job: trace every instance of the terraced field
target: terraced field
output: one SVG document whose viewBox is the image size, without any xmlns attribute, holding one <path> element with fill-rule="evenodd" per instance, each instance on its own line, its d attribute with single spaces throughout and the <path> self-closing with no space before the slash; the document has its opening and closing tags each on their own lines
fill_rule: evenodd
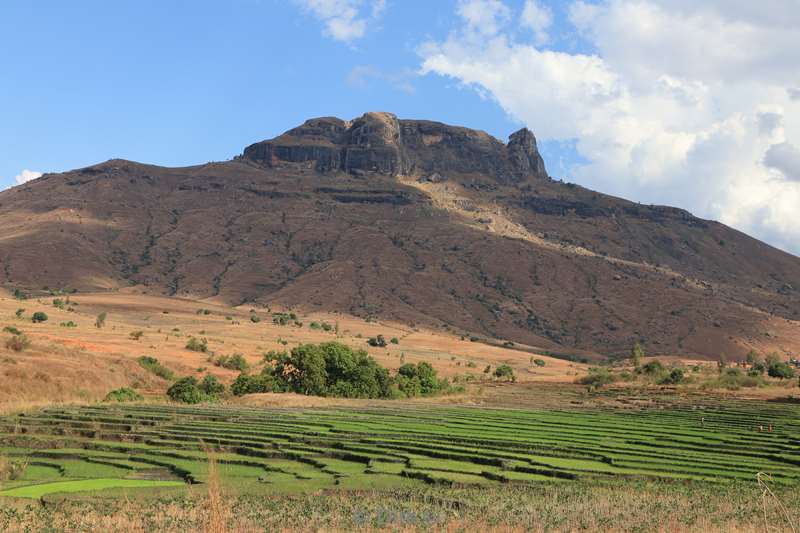
<svg viewBox="0 0 800 533">
<path fill-rule="evenodd" d="M 783 404 L 760 404 L 757 408 L 743 402 L 695 409 L 685 408 L 623 412 L 602 411 L 541 411 L 456 407 L 290 410 L 146 405 L 51 408 L 32 414 L 0 418 L 0 453 L 13 461 L 28 463 L 23 476 L 3 484 L 0 495 L 36 498 L 55 493 L 121 488 L 128 490 L 146 487 L 149 492 L 184 490 L 187 485 L 205 482 L 209 473 L 208 452 L 211 448 L 222 484 L 242 493 L 310 491 L 326 488 L 395 488 L 426 484 L 467 485 L 510 483 L 569 483 L 597 477 L 631 477 L 695 479 L 724 483 L 735 480 L 754 480 L 757 472 L 769 472 L 780 485 L 800 483 L 800 408 Z"/>
</svg>

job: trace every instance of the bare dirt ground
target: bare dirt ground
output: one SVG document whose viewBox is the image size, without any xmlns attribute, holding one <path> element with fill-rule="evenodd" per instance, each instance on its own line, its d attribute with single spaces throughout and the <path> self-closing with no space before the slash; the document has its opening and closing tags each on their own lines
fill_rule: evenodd
<svg viewBox="0 0 800 533">
<path fill-rule="evenodd" d="M 516 349 L 493 346 L 452 335 L 385 322 L 370 322 L 341 314 L 296 312 L 303 327 L 277 325 L 272 322 L 272 312 L 288 310 L 244 307 L 233 308 L 202 301 L 117 292 L 71 295 L 66 309 L 56 308 L 52 303 L 55 298 L 66 300 L 67 296 L 51 296 L 19 300 L 4 292 L 0 296 L 0 329 L 7 327 L 18 328 L 32 340 L 31 347 L 21 353 L 12 351 L 4 345 L 12 333 L 0 332 L 0 404 L 22 406 L 53 402 L 82 402 L 100 399 L 112 389 L 132 385 L 148 396 L 159 397 L 166 389 L 169 383 L 138 366 L 137 358 L 144 355 L 155 357 L 179 376 L 210 373 L 229 383 L 239 372 L 218 367 L 209 360 L 209 354 L 190 351 L 184 347 L 191 337 L 207 339 L 209 350 L 216 355 L 242 354 L 256 372 L 263 363 L 263 354 L 271 350 L 288 350 L 302 343 L 337 341 L 366 350 L 383 365 L 394 371 L 403 363 L 430 362 L 442 376 L 464 378 L 471 373 L 476 381 L 485 377 L 485 367 L 507 364 L 513 367 L 519 382 L 572 382 L 576 376 L 586 372 L 586 366 L 542 355 L 531 355 L 523 345 Z M 380 349 L 368 346 L 367 339 L 380 334 L 388 340 L 396 337 L 399 342 Z M 268 401 L 307 405 L 309 400 L 281 396 Z M 37 311 L 45 312 L 49 318 L 45 323 L 33 323 L 30 316 Z M 311 322 L 328 323 L 335 329 L 329 332 L 310 328 Z M 101 328 L 95 326 L 96 316 L 107 312 L 106 324 Z M 545 367 L 535 365 L 533 359 L 543 359 Z M 250 321 L 252 313 L 261 318 L 260 322 Z M 198 314 L 199 309 L 208 309 L 210 314 Z M 17 309 L 23 309 L 21 318 L 15 317 Z M 138 340 L 131 336 L 136 332 L 143 332 Z M 78 327 L 65 327 L 71 321 Z M 336 400 L 317 400 L 327 404 Z"/>
</svg>

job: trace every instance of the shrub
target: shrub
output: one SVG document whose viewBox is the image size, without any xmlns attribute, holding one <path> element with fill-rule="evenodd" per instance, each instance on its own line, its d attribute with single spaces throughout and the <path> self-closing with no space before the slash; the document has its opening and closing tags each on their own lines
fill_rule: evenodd
<svg viewBox="0 0 800 533">
<path fill-rule="evenodd" d="M 684 373 L 682 369 L 678 368 L 675 368 L 670 371 L 670 373 L 661 378 L 658 382 L 660 384 L 677 384 L 681 383 L 684 379 Z"/>
<path fill-rule="evenodd" d="M 599 388 L 613 382 L 615 377 L 605 368 L 593 368 L 595 367 L 589 369 L 588 375 L 580 377 L 575 381 L 580 384 L 587 385 L 593 388 Z"/>
<path fill-rule="evenodd" d="M 62 327 L 71 328 L 76 328 L 77 326 L 77 324 L 76 323 L 72 321 L 67 321 L 69 322 L 64 322 L 60 323 L 61 328 Z"/>
<path fill-rule="evenodd" d="M 66 308 L 66 304 L 64 300 L 59 298 L 52 300 L 52 302 L 53 306 L 59 309 L 63 310 Z"/>
<path fill-rule="evenodd" d="M 21 352 L 27 349 L 31 346 L 31 342 L 29 338 L 24 334 L 20 333 L 13 336 L 6 340 L 5 345 L 7 349 L 17 352 Z"/>
<path fill-rule="evenodd" d="M 19 319 L 23 317 L 23 314 L 25 310 L 24 308 L 18 308 L 15 312 L 15 317 Z"/>
<path fill-rule="evenodd" d="M 200 389 L 196 378 L 192 376 L 188 376 L 178 380 L 167 390 L 167 394 L 170 399 L 177 402 L 192 404 L 200 403 L 209 399 L 207 395 L 203 393 Z"/>
<path fill-rule="evenodd" d="M 95 326 L 99 329 L 104 327 L 106 320 L 107 316 L 107 312 L 102 312 L 96 317 Z"/>
<path fill-rule="evenodd" d="M 309 325 L 310 328 L 314 330 L 318 330 L 321 329 L 321 325 L 317 322 L 316 321 L 312 321 Z"/>
<path fill-rule="evenodd" d="M 198 387 L 204 394 L 212 398 L 215 398 L 224 393 L 225 387 L 214 375 L 206 375 L 200 383 Z"/>
<path fill-rule="evenodd" d="M 214 365 L 221 367 L 234 370 L 238 370 L 243 373 L 249 366 L 242 354 L 237 353 L 230 356 L 226 356 L 224 355 L 219 357 L 214 360 Z"/>
<path fill-rule="evenodd" d="M 104 399 L 105 402 L 121 402 L 140 401 L 144 399 L 143 396 L 133 389 L 126 387 L 116 389 L 109 392 Z"/>
<path fill-rule="evenodd" d="M 171 381 L 175 380 L 175 375 L 173 371 L 161 364 L 158 359 L 148 356 L 141 356 L 138 360 L 139 365 L 145 369 L 162 378 Z"/>
<path fill-rule="evenodd" d="M 546 364 L 546 362 L 544 360 L 540 359 L 535 359 L 534 362 L 535 365 L 540 367 L 544 367 Z"/>
<path fill-rule="evenodd" d="M 231 392 L 236 396 L 241 396 L 247 394 L 263 393 L 276 391 L 276 379 L 271 375 L 272 369 L 268 367 L 259 375 L 249 375 L 242 372 L 231 385 Z"/>
<path fill-rule="evenodd" d="M 210 315 L 211 313 L 212 312 L 208 309 L 204 309 L 202 308 L 197 310 L 196 314 L 201 315 Z"/>
<path fill-rule="evenodd" d="M 449 389 L 449 382 L 445 379 L 438 379 L 436 370 L 427 362 L 421 362 L 416 365 L 410 363 L 402 365 L 399 369 L 396 380 L 398 388 L 406 397 L 425 396 L 435 394 Z"/>
<path fill-rule="evenodd" d="M 632 346 L 631 352 L 631 359 L 634 367 L 638 368 L 641 363 L 641 359 L 646 356 L 644 348 L 641 343 L 637 342 Z"/>
<path fill-rule="evenodd" d="M 514 373 L 513 368 L 506 364 L 496 367 L 494 374 L 496 378 L 506 380 L 515 381 L 515 377 Z"/>
<path fill-rule="evenodd" d="M 763 376 L 767 369 L 766 363 L 763 361 L 755 361 L 749 371 L 747 375 L 756 376 Z"/>
<path fill-rule="evenodd" d="M 144 333 L 145 332 L 140 330 L 138 331 L 130 332 L 129 337 L 134 340 L 139 340 L 143 337 Z"/>
<path fill-rule="evenodd" d="M 324 322 L 320 324 L 322 325 L 321 326 L 323 330 L 324 331 L 329 332 L 334 329 L 331 325 L 325 322 Z"/>
<path fill-rule="evenodd" d="M 18 300 L 25 300 L 29 297 L 19 289 L 15 289 L 14 292 L 14 298 Z"/>
<path fill-rule="evenodd" d="M 39 323 L 46 322 L 48 319 L 48 315 L 43 312 L 39 311 L 34 313 L 33 314 L 31 320 L 35 323 Z"/>
<path fill-rule="evenodd" d="M 383 335 L 379 335 L 369 338 L 367 342 L 370 346 L 375 347 L 386 347 L 387 343 Z"/>
<path fill-rule="evenodd" d="M 208 353 L 208 349 L 207 340 L 204 338 L 200 340 L 192 336 L 187 343 L 185 347 L 187 350 L 204 353 Z"/>
<path fill-rule="evenodd" d="M 773 363 L 768 366 L 767 372 L 769 376 L 781 379 L 789 379 L 795 377 L 795 372 L 793 368 L 787 363 L 783 361 L 779 361 Z"/>
<path fill-rule="evenodd" d="M 390 343 L 395 345 L 399 344 L 399 339 L 396 337 L 394 337 L 390 339 Z"/>
<path fill-rule="evenodd" d="M 21 335 L 22 333 L 20 330 L 15 327 L 11 326 L 7 326 L 2 330 L 5 332 L 10 333 L 14 335 Z"/>
<path fill-rule="evenodd" d="M 666 370 L 661 362 L 657 360 L 651 361 L 643 365 L 639 369 L 640 373 L 648 375 L 656 375 L 663 374 Z"/>
</svg>

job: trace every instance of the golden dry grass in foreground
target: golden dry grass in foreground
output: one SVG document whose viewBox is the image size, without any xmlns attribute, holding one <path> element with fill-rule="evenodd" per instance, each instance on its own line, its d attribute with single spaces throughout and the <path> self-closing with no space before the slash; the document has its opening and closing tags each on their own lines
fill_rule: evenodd
<svg viewBox="0 0 800 533">
<path fill-rule="evenodd" d="M 187 531 L 228 532 L 285 531 L 495 531 L 499 532 L 542 531 L 753 532 L 771 531 L 792 531 L 791 526 L 774 500 L 767 499 L 765 509 L 757 482 L 728 485 L 696 483 L 642 482 L 630 480 L 621 482 L 573 484 L 544 483 L 528 487 L 507 486 L 494 488 L 405 490 L 386 492 L 365 491 L 306 494 L 287 497 L 245 497 L 225 496 L 220 502 L 222 509 L 215 510 L 205 495 L 169 500 L 87 498 L 83 501 L 53 499 L 45 506 L 30 504 L 0 507 L 0 529 L 7 532 L 40 531 L 76 532 L 81 531 L 133 532 L 146 531 L 183 532 Z M 800 521 L 800 509 L 792 505 L 800 496 L 797 487 L 776 492 L 788 506 L 791 519 L 795 525 Z M 765 527 L 764 508 L 768 516 Z"/>
</svg>

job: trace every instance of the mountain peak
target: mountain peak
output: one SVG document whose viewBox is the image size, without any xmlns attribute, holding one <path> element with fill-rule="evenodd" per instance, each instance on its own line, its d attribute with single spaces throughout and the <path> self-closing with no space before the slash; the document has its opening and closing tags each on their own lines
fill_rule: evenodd
<svg viewBox="0 0 800 533">
<path fill-rule="evenodd" d="M 394 114 L 386 112 L 369 112 L 351 121 L 347 121 L 334 117 L 324 117 L 311 119 L 275 138 L 253 144 L 245 149 L 242 157 L 268 167 L 298 164 L 311 166 L 320 172 L 344 172 L 355 175 L 374 173 L 388 175 L 424 175 L 432 173 L 482 173 L 493 177 L 503 183 L 514 184 L 536 179 L 548 179 L 544 163 L 539 153 L 533 133 L 525 128 L 511 135 L 507 145 L 484 132 L 431 121 L 398 119 Z"/>
</svg>

